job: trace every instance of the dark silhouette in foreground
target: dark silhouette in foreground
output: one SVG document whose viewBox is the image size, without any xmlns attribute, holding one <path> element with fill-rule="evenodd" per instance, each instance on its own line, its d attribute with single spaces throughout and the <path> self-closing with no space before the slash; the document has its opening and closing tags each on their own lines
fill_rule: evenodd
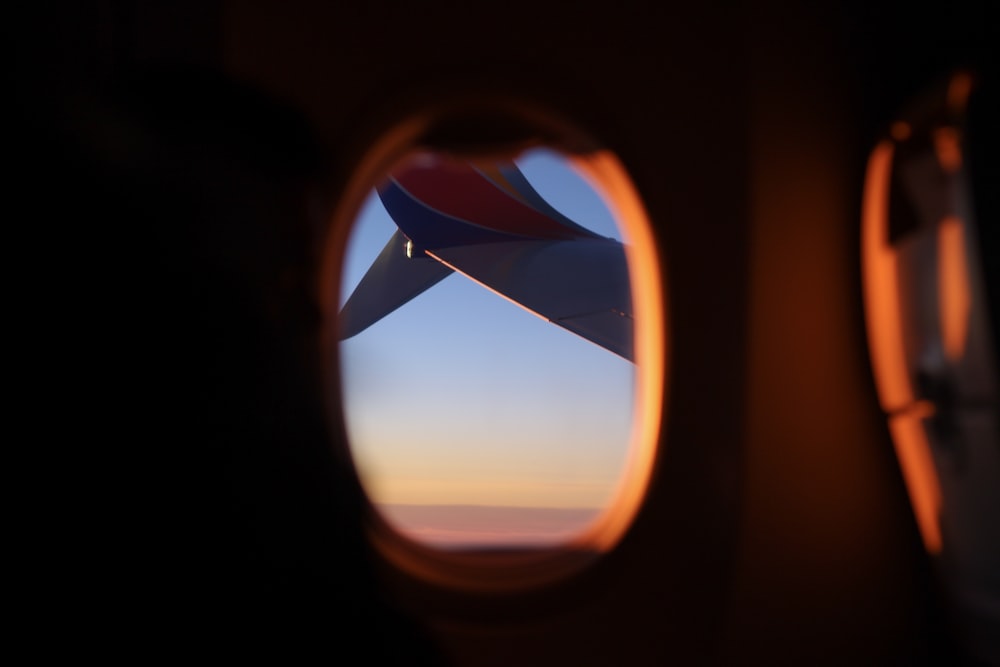
<svg viewBox="0 0 1000 667">
<path fill-rule="evenodd" d="M 284 657 L 300 653 L 325 658 L 354 655 L 363 664 L 437 664 L 436 653 L 417 626 L 386 604 L 375 581 L 361 523 L 365 502 L 350 465 L 332 452 L 322 389 L 316 268 L 323 225 L 323 153 L 306 123 L 296 114 L 245 86 L 208 72 L 177 69 L 133 74 L 105 85 L 53 95 L 28 122 L 37 140 L 26 155 L 25 172 L 38 221 L 29 234 L 47 251 L 42 279 L 50 306 L 33 322 L 42 353 L 34 381 L 52 409 L 40 429 L 49 455 L 40 492 L 47 515 L 35 565 L 41 570 L 32 602 L 58 645 L 143 656 L 213 650 L 228 656 L 276 650 Z"/>
</svg>

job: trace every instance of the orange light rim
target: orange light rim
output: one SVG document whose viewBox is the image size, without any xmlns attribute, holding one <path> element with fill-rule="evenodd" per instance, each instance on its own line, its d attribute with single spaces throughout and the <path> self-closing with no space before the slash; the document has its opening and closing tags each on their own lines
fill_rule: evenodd
<svg viewBox="0 0 1000 667">
<path fill-rule="evenodd" d="M 628 241 L 626 249 L 636 315 L 636 401 L 629 455 L 619 488 L 605 509 L 582 533 L 562 547 L 529 551 L 470 554 L 442 551 L 413 542 L 393 529 L 372 506 L 368 535 L 377 551 L 396 568 L 421 581 L 451 589 L 510 592 L 543 585 L 569 576 L 593 562 L 597 555 L 610 551 L 622 538 L 635 517 L 648 489 L 661 433 L 668 357 L 665 291 L 659 253 L 645 208 L 624 167 L 611 151 L 597 150 L 587 153 L 567 153 L 574 167 L 597 187 Z M 341 276 L 340 269 L 353 220 L 373 183 L 413 152 L 421 150 L 420 139 L 433 125 L 440 110 L 426 110 L 392 126 L 365 154 L 352 173 L 334 215 L 321 269 L 321 296 L 325 309 L 326 341 L 332 341 Z M 544 134 L 570 139 L 566 145 L 593 145 L 563 119 L 540 109 L 525 106 L 525 117 L 540 125 Z M 327 369 L 337 354 L 336 344 L 327 345 Z M 549 145 L 558 149 L 558 140 Z"/>
</svg>

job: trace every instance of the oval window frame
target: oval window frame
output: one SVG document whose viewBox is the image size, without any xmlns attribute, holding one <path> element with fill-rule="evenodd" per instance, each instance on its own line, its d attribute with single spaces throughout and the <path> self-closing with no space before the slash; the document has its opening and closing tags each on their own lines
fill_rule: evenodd
<svg viewBox="0 0 1000 667">
<path fill-rule="evenodd" d="M 387 114 L 347 174 L 333 211 L 328 237 L 322 249 L 320 297 L 324 310 L 324 371 L 333 426 L 339 433 L 346 451 L 338 452 L 354 465 L 344 419 L 338 343 L 335 333 L 336 313 L 347 243 L 360 208 L 373 187 L 395 164 L 415 152 L 428 149 L 462 157 L 514 157 L 529 148 L 545 147 L 560 152 L 602 197 L 627 240 L 626 251 L 635 312 L 635 392 L 631 436 L 624 470 L 612 499 L 584 531 L 562 545 L 549 548 L 469 552 L 440 550 L 414 541 L 393 528 L 365 494 L 367 535 L 376 553 L 396 570 L 420 581 L 448 589 L 481 592 L 513 592 L 552 583 L 580 571 L 619 544 L 636 516 L 648 489 L 661 444 L 669 358 L 666 273 L 649 217 L 633 182 L 616 154 L 560 113 L 530 101 L 495 95 L 453 95 L 447 99 Z"/>
</svg>

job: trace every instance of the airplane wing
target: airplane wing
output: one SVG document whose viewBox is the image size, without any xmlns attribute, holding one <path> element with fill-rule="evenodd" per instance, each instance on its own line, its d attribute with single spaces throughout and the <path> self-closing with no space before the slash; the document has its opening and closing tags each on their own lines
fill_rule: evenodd
<svg viewBox="0 0 1000 667">
<path fill-rule="evenodd" d="M 628 360 L 633 362 L 633 334 L 631 293 L 624 246 L 616 240 L 601 237 L 560 214 L 535 191 L 513 163 L 484 166 L 426 158 L 415 160 L 396 171 L 378 188 L 380 198 L 399 229 L 367 273 L 341 312 L 341 338 L 354 335 L 429 287 L 454 270 L 528 310 Z M 420 269 L 404 267 L 408 262 L 420 264 Z M 444 274 L 433 273 L 429 266 L 437 266 Z"/>
<path fill-rule="evenodd" d="M 446 265 L 532 312 L 629 360 L 633 361 L 633 332 L 629 284 L 624 247 L 618 242 L 608 239 L 583 239 L 570 241 L 520 241 L 459 246 L 427 251 Z"/>
</svg>

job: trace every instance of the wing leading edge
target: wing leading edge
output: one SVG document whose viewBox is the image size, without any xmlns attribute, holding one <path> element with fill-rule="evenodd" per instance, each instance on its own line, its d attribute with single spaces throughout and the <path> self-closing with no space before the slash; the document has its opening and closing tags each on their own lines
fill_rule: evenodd
<svg viewBox="0 0 1000 667">
<path fill-rule="evenodd" d="M 543 318 L 633 362 L 633 314 L 625 247 L 616 240 L 601 237 L 565 218 L 540 197 L 512 163 L 484 169 L 465 163 L 418 161 L 393 173 L 377 191 L 386 209 L 398 228 L 346 303 L 340 314 L 341 340 L 354 336 L 449 275 L 454 270 Z"/>
</svg>

